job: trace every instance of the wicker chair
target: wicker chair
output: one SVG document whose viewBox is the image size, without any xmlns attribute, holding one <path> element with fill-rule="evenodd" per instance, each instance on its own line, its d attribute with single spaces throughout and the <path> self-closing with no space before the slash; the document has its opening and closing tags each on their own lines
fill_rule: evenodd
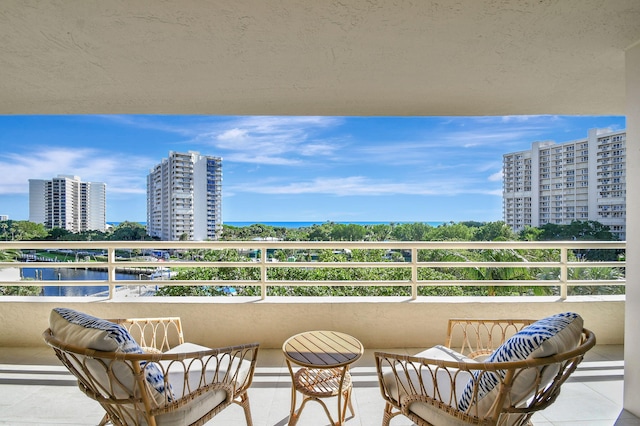
<svg viewBox="0 0 640 426">
<path fill-rule="evenodd" d="M 383 426 L 388 426 L 392 418 L 402 414 L 420 426 L 447 425 L 530 425 L 530 418 L 534 413 L 547 407 L 555 401 L 562 385 L 582 360 L 585 353 L 595 345 L 595 335 L 583 327 L 578 345 L 574 349 L 546 357 L 506 362 L 483 362 L 491 353 L 514 334 L 534 322 L 534 320 L 504 320 L 450 319 L 448 326 L 446 345 L 427 350 L 420 356 L 413 356 L 376 352 L 375 357 L 380 389 L 386 403 L 383 416 Z M 487 378 L 494 382 L 493 396 L 489 402 L 483 399 L 487 394 L 482 384 Z M 462 405 L 459 398 L 463 392 L 467 392 L 468 403 Z M 522 387 L 524 381 L 527 388 L 515 395 L 515 387 Z M 435 356 L 441 352 L 447 356 Z"/>
<path fill-rule="evenodd" d="M 78 380 L 79 388 L 89 397 L 99 402 L 106 412 L 100 424 L 161 426 L 166 425 L 202 425 L 232 403 L 236 403 L 243 408 L 248 426 L 253 425 L 247 391 L 252 382 L 258 351 L 258 343 L 214 349 L 210 349 L 184 342 L 180 317 L 167 318 L 124 319 L 108 320 L 124 326 L 146 353 L 104 352 L 85 347 L 74 346 L 57 339 L 49 328 L 43 334 L 46 343 L 52 347 L 60 360 Z M 145 371 L 154 365 L 161 370 L 164 378 L 164 388 L 173 390 L 159 397 L 145 378 Z"/>
</svg>

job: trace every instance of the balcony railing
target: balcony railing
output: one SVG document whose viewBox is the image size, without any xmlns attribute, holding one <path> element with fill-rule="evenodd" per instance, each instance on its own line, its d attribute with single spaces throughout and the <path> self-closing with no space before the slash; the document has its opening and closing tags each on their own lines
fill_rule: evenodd
<svg viewBox="0 0 640 426">
<path fill-rule="evenodd" d="M 13 267 L 48 268 L 99 268 L 107 271 L 107 279 L 95 281 L 49 281 L 41 279 L 5 282 L 1 286 L 109 286 L 108 298 L 113 298 L 117 286 L 146 286 L 150 281 L 116 279 L 116 272 L 125 268 L 253 268 L 260 271 L 256 279 L 214 280 L 215 286 L 259 286 L 262 300 L 267 298 L 267 288 L 275 286 L 409 286 L 412 299 L 417 299 L 419 287 L 460 286 L 558 287 L 561 299 L 566 299 L 571 286 L 625 286 L 625 279 L 569 279 L 572 268 L 625 268 L 624 255 L 615 261 L 570 261 L 569 252 L 576 250 L 613 250 L 622 253 L 626 247 L 626 242 L 596 242 L 574 241 L 552 242 L 309 242 L 259 241 L 209 242 L 178 241 L 170 242 L 103 241 L 87 242 L 54 242 L 12 241 L 0 243 L 0 251 L 12 250 L 24 253 L 66 251 L 73 254 L 102 252 L 106 255 L 87 259 L 75 254 L 70 260 L 50 262 L 39 259 L 28 263 L 0 262 L 0 268 Z M 515 279 L 451 280 L 418 279 L 422 268 L 551 268 L 557 272 L 557 279 L 519 280 Z M 286 280 L 270 278 L 269 271 L 278 268 L 347 268 L 352 269 L 387 268 L 409 271 L 403 279 L 367 280 Z M 549 250 L 551 261 L 529 261 L 521 255 L 517 261 L 420 261 L 419 252 L 428 250 L 473 251 L 495 250 L 516 253 L 529 250 Z M 383 250 L 388 253 L 396 252 L 403 255 L 382 261 L 341 261 L 321 262 L 311 260 L 311 253 L 325 250 L 347 253 L 358 250 Z M 203 253 L 209 250 L 236 250 L 244 254 L 255 253 L 255 258 L 244 257 L 242 261 L 217 261 L 195 260 L 186 253 Z M 135 252 L 151 253 L 155 250 L 169 251 L 181 257 L 161 262 L 151 257 L 124 257 L 118 254 Z M 300 255 L 293 261 L 274 262 L 274 257 L 264 254 L 279 251 L 302 253 L 306 260 L 300 261 Z M 172 280 L 170 286 L 212 285 L 212 281 Z"/>
</svg>

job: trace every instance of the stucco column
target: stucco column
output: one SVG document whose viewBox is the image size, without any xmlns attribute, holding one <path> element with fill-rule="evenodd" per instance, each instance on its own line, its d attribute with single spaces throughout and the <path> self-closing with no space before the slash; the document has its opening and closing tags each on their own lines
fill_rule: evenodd
<svg viewBox="0 0 640 426">
<path fill-rule="evenodd" d="M 627 217 L 626 221 L 627 231 L 626 305 L 625 310 L 625 367 L 624 390 L 624 408 L 636 416 L 640 416 L 640 356 L 640 333 L 638 327 L 640 323 L 640 260 L 640 41 L 635 46 L 626 52 L 626 89 L 627 93 L 626 120 L 627 133 L 626 148 Z"/>
</svg>

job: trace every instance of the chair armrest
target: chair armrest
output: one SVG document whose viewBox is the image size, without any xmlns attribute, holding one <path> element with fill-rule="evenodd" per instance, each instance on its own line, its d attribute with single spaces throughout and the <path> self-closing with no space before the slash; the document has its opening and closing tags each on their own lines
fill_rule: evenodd
<svg viewBox="0 0 640 426">
<path fill-rule="evenodd" d="M 122 325 L 127 329 L 137 343 L 147 352 L 164 352 L 178 345 L 184 343 L 184 337 L 180 317 L 160 317 L 156 318 L 139 318 L 117 319 L 110 319 L 109 321 Z"/>
</svg>

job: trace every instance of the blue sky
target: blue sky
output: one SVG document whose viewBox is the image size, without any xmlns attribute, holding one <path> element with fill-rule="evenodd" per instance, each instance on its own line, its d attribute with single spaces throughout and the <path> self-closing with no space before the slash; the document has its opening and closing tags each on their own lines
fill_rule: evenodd
<svg viewBox="0 0 640 426">
<path fill-rule="evenodd" d="M 223 218 L 224 222 L 325 221 L 488 221 L 502 220 L 501 165 L 503 153 L 529 149 L 533 141 L 551 140 L 561 143 L 586 137 L 589 128 L 625 129 L 625 117 L 615 116 L 404 117 L 295 117 L 88 115 L 84 116 L 0 116 L 0 214 L 7 214 L 14 220 L 28 220 L 28 179 L 49 179 L 60 174 L 79 176 L 84 181 L 106 182 L 107 186 L 107 221 L 146 221 L 146 177 L 151 167 L 168 156 L 169 151 L 194 151 L 223 158 Z"/>
</svg>

